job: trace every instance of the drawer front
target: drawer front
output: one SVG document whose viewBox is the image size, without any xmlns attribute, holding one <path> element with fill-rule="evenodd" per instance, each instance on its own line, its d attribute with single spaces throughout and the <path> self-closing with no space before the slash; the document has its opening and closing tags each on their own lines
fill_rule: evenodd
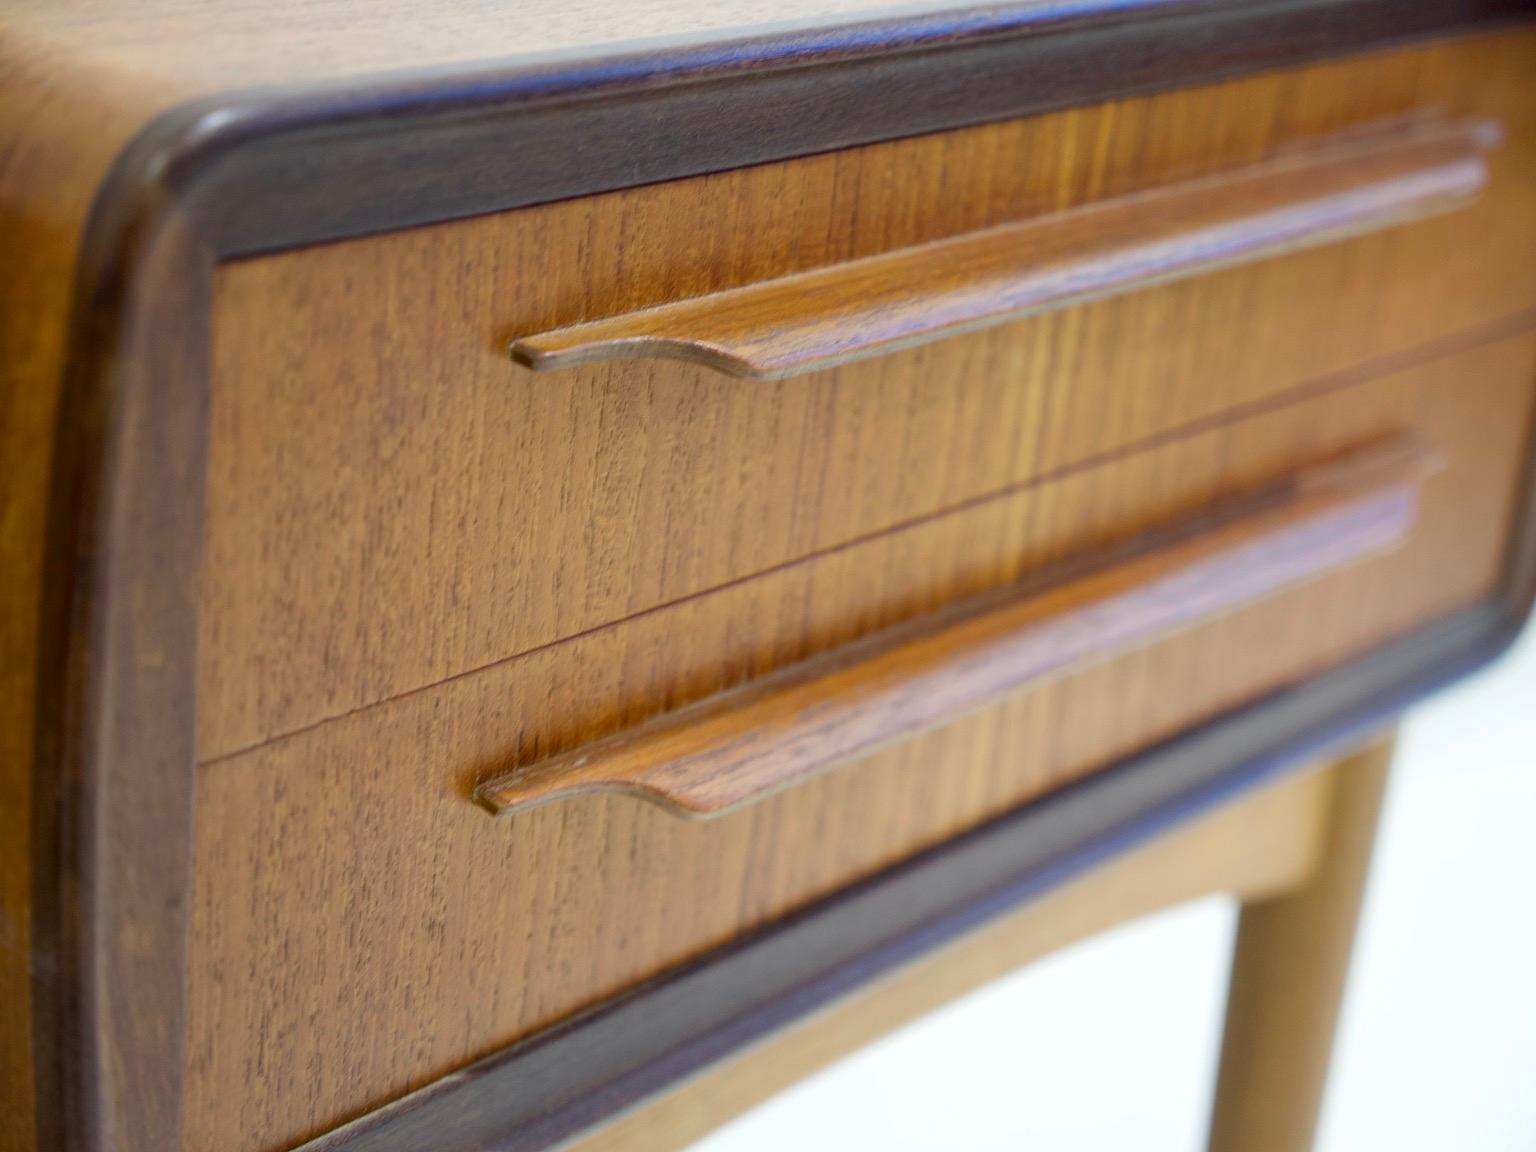
<svg viewBox="0 0 1536 1152">
<path fill-rule="evenodd" d="M 1523 333 L 1443 349 L 1411 367 L 1331 383 L 1120 457 L 1059 473 L 622 620 L 200 767 L 198 779 L 184 1117 L 189 1148 L 273 1149 L 322 1131 L 694 955 L 1212 714 L 1302 678 L 1488 593 L 1498 578 L 1536 380 L 1536 337 Z M 701 822 L 629 796 L 592 793 L 493 818 L 469 799 L 472 786 L 504 771 L 571 750 L 684 703 L 1158 523 L 1186 518 L 1234 492 L 1406 432 L 1435 447 L 1445 466 L 1423 482 L 1421 507 L 1404 544 L 1220 616 L 1016 692 L 980 711 Z"/>
<path fill-rule="evenodd" d="M 1529 91 L 1536 39 L 1524 33 L 1371 56 L 1200 89 L 914 139 L 228 264 L 216 281 L 206 563 L 200 622 L 199 757 L 208 762 L 593 631 L 732 587 L 885 534 L 904 539 L 926 520 L 1189 433 L 1206 423 L 1377 370 L 1479 326 L 1498 326 L 1536 301 L 1536 117 Z M 544 376 L 508 363 L 507 340 L 819 268 L 1248 168 L 1326 136 L 1433 109 L 1455 121 L 1478 117 L 1502 124 L 1507 140 L 1487 156 L 1488 182 L 1474 203 L 1447 215 L 849 363 L 769 381 L 740 381 L 706 366 L 650 359 L 581 364 Z M 815 607 L 787 647 L 818 644 L 818 629 L 858 628 L 884 611 L 876 603 L 818 624 Z"/>
</svg>

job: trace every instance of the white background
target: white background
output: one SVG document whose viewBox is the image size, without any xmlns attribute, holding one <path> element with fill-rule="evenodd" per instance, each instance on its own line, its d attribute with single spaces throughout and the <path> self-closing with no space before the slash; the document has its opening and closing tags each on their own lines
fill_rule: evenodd
<svg viewBox="0 0 1536 1152">
<path fill-rule="evenodd" d="M 1319 1152 L 1536 1152 L 1536 639 L 1533 632 L 1497 667 L 1412 713 L 1405 726 L 1382 825 L 1320 1133 Z M 1201 1148 L 1211 1095 L 1235 910 L 1228 901 L 1210 900 L 1158 914 L 1057 954 L 928 1016 L 794 1088 L 695 1146 L 695 1152 L 817 1152 L 822 1149 L 1194 1152 Z"/>
</svg>

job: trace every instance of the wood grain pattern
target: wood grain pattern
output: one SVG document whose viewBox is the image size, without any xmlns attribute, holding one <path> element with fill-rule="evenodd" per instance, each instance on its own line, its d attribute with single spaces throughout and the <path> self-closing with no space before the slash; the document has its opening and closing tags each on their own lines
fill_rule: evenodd
<svg viewBox="0 0 1536 1152">
<path fill-rule="evenodd" d="M 1094 203 L 1037 219 L 1015 222 L 755 284 L 521 337 L 510 343 L 511 358 L 534 371 L 553 371 L 598 361 L 646 358 L 695 362 L 736 377 L 767 380 L 821 370 L 1033 315 L 1365 233 L 1463 207 L 1487 182 L 1482 152 L 1497 142 L 1501 131 L 1488 121 L 1447 124 L 1424 118 L 1366 130 L 1234 172 Z"/>
<path fill-rule="evenodd" d="M 174 659 L 190 625 L 176 583 L 193 580 L 200 549 L 194 541 L 170 539 L 189 502 L 201 511 L 202 434 L 205 406 L 185 385 L 206 375 L 205 328 L 176 322 L 206 311 L 209 256 L 173 221 L 156 241 L 131 244 L 134 274 L 166 286 L 142 313 L 125 308 L 124 253 L 99 241 L 125 223 L 114 197 L 101 187 L 113 154 L 134 128 L 132 82 L 107 74 L 89 88 L 57 58 L 29 55 L 8 22 L 0 36 L 0 252 L 0 576 L 0 1075 L 0 1149 L 51 1149 L 75 1138 L 67 1128 L 88 1117 L 104 1143 L 157 1143 L 174 1127 L 179 1088 L 182 926 L 165 922 L 182 892 L 190 789 L 179 736 L 190 735 L 194 685 Z M 176 493 L 131 509 L 100 497 L 108 456 L 130 468 L 151 459 Z M 140 795 L 109 828 L 97 820 L 93 799 L 131 780 Z M 115 369 L 109 398 L 89 371 L 92 352 L 107 356 Z M 91 693 L 104 680 L 121 676 L 134 685 L 105 702 Z M 150 730 L 154 751 L 142 758 L 118 755 Z M 135 995 L 106 1000 L 99 984 L 134 982 Z M 132 1058 L 162 1043 L 167 1061 Z M 150 553 L 155 577 L 143 582 L 141 564 Z M 133 831 L 155 827 L 141 846 Z M 106 761 L 98 779 L 86 767 Z"/>
<path fill-rule="evenodd" d="M 54 1132 L 36 1127 L 34 1045 L 56 1025 L 51 1017 L 33 1021 L 34 981 L 53 986 L 53 964 L 35 959 L 48 953 L 49 930 L 36 922 L 47 910 L 35 907 L 33 857 L 54 858 L 55 835 L 51 819 L 37 819 L 55 810 L 53 789 L 32 779 L 39 748 L 37 725 L 40 665 L 45 656 L 41 606 L 50 584 L 46 577 L 49 498 L 77 241 L 95 188 L 114 140 L 112 116 L 105 112 L 83 131 L 89 98 L 65 77 L 49 75 L 41 58 L 14 51 L 4 29 L 0 29 L 0 73 L 7 78 L 0 97 L 0 370 L 0 1151 L 21 1152 L 48 1147 Z M 105 77 L 99 95 L 110 102 L 117 90 Z"/>
<path fill-rule="evenodd" d="M 523 811 L 545 802 L 610 790 L 649 799 L 683 816 L 712 816 L 756 801 L 853 758 L 971 714 L 1011 693 L 1120 655 L 1183 628 L 1194 626 L 1403 542 L 1417 512 L 1419 485 L 1432 462 L 1432 452 L 1411 438 L 1397 437 L 1244 493 L 1227 493 L 1189 522 L 1150 526 L 1133 538 L 1036 574 L 1020 586 L 998 588 L 872 634 L 650 721 L 480 784 L 474 798 L 494 814 Z"/>
<path fill-rule="evenodd" d="M 641 616 L 199 768 L 191 933 L 184 1144 L 231 1151 L 282 1146 L 316 1134 L 696 955 L 1262 692 L 1297 682 L 1440 614 L 1480 600 L 1496 585 L 1536 374 L 1536 339 L 1522 334 L 1249 415 L 1149 450 Z M 1039 566 L 1398 428 L 1411 428 L 1444 450 L 1449 465 L 1425 483 L 1421 519 L 1403 550 L 1040 689 L 713 821 L 687 822 L 628 797 L 596 796 L 490 821 L 466 799 L 476 781 L 577 745 Z"/>
<path fill-rule="evenodd" d="M 1470 28 L 1496 26 L 1536 14 L 1532 0 L 1268 0 L 1263 4 L 1170 0 L 1126 6 L 1121 0 L 1082 0 L 1069 6 L 1022 2 L 956 10 L 948 5 L 871 14 L 856 1 L 769 25 L 759 5 L 646 4 L 667 12 L 652 25 L 629 24 L 630 11 L 572 23 L 562 18 L 504 40 L 494 12 L 476 4 L 434 7 L 432 26 L 464 31 L 462 39 L 431 35 L 404 0 L 397 7 L 413 34 L 404 45 L 386 21 L 366 36 L 336 23 L 344 4 L 276 4 L 271 11 L 221 5 L 214 18 L 172 0 L 149 4 L 126 36 L 99 9 L 81 23 L 73 0 L 60 22 L 49 7 L 16 22 L 20 51 L 51 50 L 73 68 L 85 93 L 126 79 L 128 100 L 100 111 L 109 117 L 144 115 L 164 90 L 186 94 L 182 103 L 151 122 L 134 144 L 148 143 L 142 174 L 169 181 L 212 249 L 248 255 L 531 204 L 1216 80 Z M 78 28 L 102 37 L 58 45 Z M 576 35 L 584 50 L 547 54 Z M 601 42 L 630 30 L 651 39 Z"/>
<path fill-rule="evenodd" d="M 1239 921 L 1209 1144 L 1209 1152 L 1311 1152 L 1332 1049 L 1394 743 L 1384 737 L 1337 767 L 1318 869 L 1302 888 L 1245 904 Z"/>
<path fill-rule="evenodd" d="M 48 490 L 87 493 L 107 472 L 107 438 L 119 429 L 136 327 L 154 315 L 172 346 L 200 342 L 205 313 L 180 284 L 155 284 L 145 254 L 167 222 L 193 223 L 200 258 L 310 243 L 1056 107 L 1506 20 L 1531 10 L 1524 0 L 1342 0 L 1321 10 L 1312 1 L 1245 10 L 1168 3 L 1128 26 L 1118 3 L 1074 7 L 1068 19 L 1032 3 L 953 15 L 943 10 L 848 29 L 869 11 L 865 0 L 798 6 L 747 4 L 558 5 L 533 22 L 472 4 L 422 6 L 406 0 L 360 24 L 350 2 L 194 5 L 165 0 L 132 6 L 76 0 L 53 5 L 8 4 L 0 25 L 0 244 L 7 256 L 0 296 L 0 553 L 6 578 L 0 605 L 0 1000 L 0 1116 L 0 1141 L 54 1143 L 32 1131 L 31 1099 L 73 1118 L 108 1116 L 111 1102 L 71 1101 L 31 1082 L 37 1070 L 71 1065 L 55 1052 L 57 981 L 95 961 L 60 955 L 64 937 L 110 952 L 117 938 L 64 923 L 88 915 L 95 883 L 62 856 L 60 823 L 82 823 L 68 805 L 87 800 L 95 765 L 69 767 L 87 787 L 65 790 L 53 752 L 80 714 L 56 707 L 75 691 L 41 680 L 70 664 L 47 646 L 94 643 L 78 635 L 69 595 L 100 577 L 97 525 Z M 146 470 L 105 479 L 127 502 L 179 502 L 184 472 Z M 582 131 L 568 131 L 564 93 L 597 89 L 605 99 L 582 104 Z M 178 901 L 170 890 L 159 901 L 166 939 L 180 936 Z M 150 740 L 146 795 L 168 757 Z M 146 732 L 169 733 L 178 707 L 145 725 Z M 687 128 L 726 121 L 739 129 L 733 137 Z M 183 540 L 161 541 L 171 551 L 198 547 L 194 523 Z M 480 109 L 509 113 L 465 119 L 466 92 Z M 178 392 L 162 410 L 202 400 Z M 792 111 L 809 101 L 819 112 L 811 121 Z M 832 105 L 815 95 L 831 84 L 840 95 Z M 620 43 L 632 36 L 667 37 L 663 43 Z M 179 667 L 181 652 L 164 652 L 165 668 Z M 798 23 L 763 31 L 767 18 Z"/>
<path fill-rule="evenodd" d="M 1278 896 L 1301 885 L 1312 874 L 1328 817 L 1332 767 L 1301 771 L 1159 838 L 848 995 L 834 1005 L 723 1061 L 682 1085 L 571 1141 L 568 1152 L 670 1152 L 690 1145 L 728 1121 L 896 1029 L 1052 952 L 1160 909 L 1209 895 L 1224 894 L 1246 901 Z"/>
<path fill-rule="evenodd" d="M 0 869 L 3 879 L 0 1141 L 171 1144 L 179 1121 L 180 965 L 196 689 L 189 627 L 197 597 L 187 561 L 200 555 L 205 279 L 213 259 L 703 172 L 1268 67 L 1530 10 L 1519 0 L 1338 0 L 1252 5 L 1165 4 L 1128 21 L 1117 2 L 1062 13 L 1027 3 L 957 25 L 940 15 L 855 31 L 790 32 L 724 48 L 710 39 L 552 60 L 519 57 L 461 66 L 503 42 L 474 5 L 360 28 L 346 3 L 206 7 L 167 0 L 133 8 L 84 2 L 8 8 L 0 41 L 5 100 L 0 111 L 0 235 L 8 260 L 0 325 L 0 434 L 6 586 L 0 630 L 7 697 L 0 707 Z M 519 48 L 586 41 L 622 26 L 568 7 L 534 33 L 519 27 Z M 676 5 L 670 31 L 696 31 L 743 11 Z M 77 1082 L 65 1094 L 31 1078 L 60 1073 Z M 600 82 L 602 99 L 570 102 L 569 91 Z M 127 990 L 94 1004 L 97 977 Z M 32 1009 L 9 1010 L 30 982 Z M 375 70 L 409 66 L 426 73 L 374 76 Z M 1441 668 L 1451 653 L 1437 649 L 1424 660 Z M 33 1132 L 29 1096 L 47 1129 Z M 92 832 L 114 847 L 98 856 Z M 230 96 L 227 85 L 266 85 Z"/>
<path fill-rule="evenodd" d="M 200 759 L 211 759 L 628 617 L 1178 434 L 1207 420 L 1518 313 L 1536 298 L 1536 116 L 1527 79 L 1536 64 L 1536 37 L 1525 34 L 1255 77 L 1237 83 L 983 127 L 226 265 L 217 280 L 208 547 L 200 629 Z M 1472 208 L 1439 219 L 751 389 L 696 366 L 650 361 L 589 366 L 548 377 L 515 372 L 503 358 L 505 337 L 741 285 L 1238 167 L 1327 134 L 1434 104 L 1451 116 L 1500 119 L 1509 141 L 1488 157 L 1490 185 Z"/>
<path fill-rule="evenodd" d="M 1441 625 L 1368 657 L 1132 757 L 1065 790 L 1057 791 L 803 910 L 786 921 L 700 958 L 563 1026 L 547 1030 L 304 1146 L 304 1152 L 417 1152 L 425 1144 L 441 1152 L 478 1152 L 490 1143 L 509 1152 L 536 1152 L 585 1131 L 776 1033 L 831 1008 L 844 996 L 1068 883 L 1247 791 L 1262 788 L 1312 760 L 1343 753 L 1373 734 L 1396 706 L 1381 707 L 1420 663 L 1408 654 L 1426 641 L 1443 652 Z M 1306 735 L 1277 758 L 1270 724 Z"/>
</svg>

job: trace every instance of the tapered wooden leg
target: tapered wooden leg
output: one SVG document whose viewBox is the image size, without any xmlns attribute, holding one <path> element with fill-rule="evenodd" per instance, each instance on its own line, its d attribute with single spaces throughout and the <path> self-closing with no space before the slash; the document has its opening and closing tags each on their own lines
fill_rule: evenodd
<svg viewBox="0 0 1536 1152">
<path fill-rule="evenodd" d="M 1219 1075 L 1209 1142 L 1210 1152 L 1304 1152 L 1312 1147 L 1342 995 L 1346 979 L 1393 742 L 1388 735 L 1332 767 L 1328 821 L 1316 867 L 1303 886 L 1282 895 L 1243 906 L 1234 957 Z"/>
</svg>

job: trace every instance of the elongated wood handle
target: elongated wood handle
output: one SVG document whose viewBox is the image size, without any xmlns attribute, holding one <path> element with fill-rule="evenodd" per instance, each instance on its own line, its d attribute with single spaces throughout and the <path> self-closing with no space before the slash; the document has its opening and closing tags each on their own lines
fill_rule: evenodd
<svg viewBox="0 0 1536 1152">
<path fill-rule="evenodd" d="M 524 336 L 509 345 L 513 360 L 540 372 L 596 361 L 655 357 L 695 362 L 741 378 L 772 379 L 826 368 L 1036 313 L 1382 228 L 1466 204 L 1487 181 L 1482 152 L 1498 138 L 1497 127 L 1485 121 L 1451 123 L 1421 118 L 1364 131 L 1229 173 L 712 294 Z"/>
<path fill-rule="evenodd" d="M 1419 485 L 1434 458 L 1415 438 L 1401 435 L 1223 500 L 1202 512 L 1021 582 L 955 603 L 560 755 L 544 759 L 480 785 L 474 798 L 495 813 L 517 811 L 563 796 L 595 791 L 629 791 L 689 816 L 709 816 L 760 798 L 839 763 L 975 711 L 1014 690 L 1112 656 L 1387 548 L 1405 538 L 1417 513 Z"/>
</svg>

